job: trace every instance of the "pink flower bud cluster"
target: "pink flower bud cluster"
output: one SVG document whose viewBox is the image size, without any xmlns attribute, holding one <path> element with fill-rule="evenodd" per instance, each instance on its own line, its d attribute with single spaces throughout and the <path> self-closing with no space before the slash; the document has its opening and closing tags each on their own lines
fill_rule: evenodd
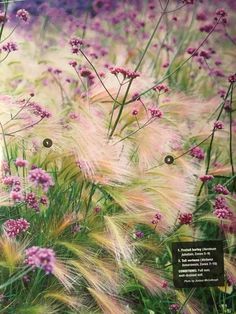
<svg viewBox="0 0 236 314">
<path fill-rule="evenodd" d="M 115 75 L 122 74 L 125 80 L 126 79 L 134 79 L 140 76 L 140 74 L 134 71 L 131 71 L 127 69 L 120 67 L 110 67 L 110 72 Z"/>
<path fill-rule="evenodd" d="M 217 196 L 215 200 L 214 209 L 213 214 L 218 217 L 216 218 L 223 219 L 227 219 L 232 217 L 232 213 L 227 204 L 225 198 L 221 196 Z"/>
<path fill-rule="evenodd" d="M 55 253 L 53 249 L 37 247 L 38 246 L 33 246 L 25 251 L 26 255 L 25 264 L 32 267 L 33 268 L 39 268 L 44 270 L 46 274 L 50 274 L 53 272 L 55 265 L 56 260 Z"/>
<path fill-rule="evenodd" d="M 22 218 L 18 219 L 15 219 L 17 220 L 11 219 L 7 220 L 3 225 L 4 230 L 8 236 L 13 238 L 25 231 L 30 227 L 30 223 L 26 220 Z"/>
</svg>

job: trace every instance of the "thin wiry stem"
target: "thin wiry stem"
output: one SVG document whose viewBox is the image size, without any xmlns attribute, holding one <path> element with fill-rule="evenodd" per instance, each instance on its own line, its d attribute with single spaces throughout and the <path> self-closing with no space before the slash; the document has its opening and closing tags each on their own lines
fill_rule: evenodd
<svg viewBox="0 0 236 314">
<path fill-rule="evenodd" d="M 119 102 L 115 100 L 115 99 L 111 94 L 105 85 L 96 69 L 94 65 L 93 64 L 86 55 L 81 48 L 80 51 L 81 53 L 93 69 L 96 75 L 103 87 L 106 91 L 107 93 L 113 101 L 119 104 L 120 104 Z"/>
<path fill-rule="evenodd" d="M 23 106 L 15 115 L 11 117 L 11 119 L 4 123 L 4 126 L 16 118 L 25 108 L 29 103 L 29 101 L 33 98 L 31 97 L 30 97 Z"/>
<path fill-rule="evenodd" d="M 165 76 L 161 80 L 151 87 L 138 95 L 141 96 L 142 96 L 153 90 L 153 89 L 155 86 L 160 84 L 167 80 L 170 77 L 177 72 L 193 57 L 195 53 L 199 51 L 200 49 L 205 43 L 210 36 L 214 31 L 217 25 L 219 24 L 221 17 L 220 17 L 215 24 L 212 29 L 194 52 L 185 60 L 177 67 L 176 68 L 176 69 L 169 73 Z M 124 104 L 126 105 L 134 101 L 132 99 L 128 101 Z"/>
<path fill-rule="evenodd" d="M 0 121 L 0 125 L 2 132 L 2 133 L 4 144 L 5 149 L 7 158 L 8 165 L 9 169 L 9 173 L 11 174 L 10 165 L 10 156 L 9 154 L 6 140 L 5 135 L 4 129 L 2 124 Z"/>
<path fill-rule="evenodd" d="M 190 299 L 193 295 L 196 289 L 197 288 L 192 288 L 189 293 L 183 304 L 181 306 L 177 313 L 180 314 L 185 305 Z"/>
<path fill-rule="evenodd" d="M 168 0 L 166 4 L 165 8 L 160 17 L 149 40 L 139 61 L 134 71 L 137 72 L 142 63 L 143 60 L 150 46 L 158 28 L 162 20 L 162 19 L 166 13 L 166 10 L 168 6 L 169 2 L 169 0 Z M 112 130 L 110 135 L 110 139 L 112 137 L 115 131 L 120 119 L 121 118 L 124 107 L 125 104 L 133 81 L 133 79 L 131 79 L 128 86 L 123 100 L 115 122 Z"/>
<path fill-rule="evenodd" d="M 207 175 L 209 171 L 210 166 L 211 156 L 212 149 L 214 138 L 215 132 L 215 128 L 214 128 L 211 135 L 211 139 L 209 147 L 207 153 L 207 163 L 206 170 L 205 174 Z M 223 102 L 223 104 L 219 113 L 216 120 L 214 121 L 218 121 L 219 120 L 224 109 L 224 106 L 225 102 Z M 200 189 L 197 195 L 198 197 L 200 196 L 205 183 L 204 181 L 201 185 Z M 225 101 L 227 99 L 232 87 L 232 85 L 230 84 L 226 95 L 225 97 Z"/>
<path fill-rule="evenodd" d="M 152 122 L 155 121 L 151 119 L 153 118 L 150 119 L 147 121 L 140 127 L 136 130 L 132 132 L 126 136 L 115 143 L 113 144 L 115 145 L 123 141 L 131 136 L 135 134 L 139 131 L 147 126 Z"/>
<path fill-rule="evenodd" d="M 19 22 L 12 30 L 4 39 L 0 41 L 0 45 L 1 44 L 9 38 L 14 32 L 19 25 Z"/>
<path fill-rule="evenodd" d="M 231 106 L 229 114 L 230 122 L 230 138 L 229 142 L 230 150 L 230 160 L 232 175 L 233 177 L 235 174 L 234 164 L 233 151 L 233 132 L 232 128 L 233 124 L 232 113 L 233 94 L 233 91 L 234 87 L 232 84 L 232 88 L 230 96 L 230 102 Z M 233 180 L 234 184 L 236 181 L 236 180 Z"/>
</svg>

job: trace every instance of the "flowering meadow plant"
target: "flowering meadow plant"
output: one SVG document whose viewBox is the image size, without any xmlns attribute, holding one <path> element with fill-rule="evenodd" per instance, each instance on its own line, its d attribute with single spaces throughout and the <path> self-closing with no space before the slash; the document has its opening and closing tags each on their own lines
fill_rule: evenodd
<svg viewBox="0 0 236 314">
<path fill-rule="evenodd" d="M 70 314 L 74 313 L 137 314 L 218 314 L 235 313 L 236 258 L 235 254 L 236 212 L 236 173 L 235 146 L 236 119 L 235 108 L 236 70 L 234 66 L 236 38 L 235 34 L 236 8 L 235 1 L 175 0 L 114 1 L 109 0 L 71 1 L 15 1 L 5 0 L 0 3 L 0 263 L 0 313 L 13 314 Z M 203 241 L 222 240 L 224 249 L 224 286 L 176 289 L 173 283 L 173 265 L 172 246 L 174 242 Z"/>
</svg>

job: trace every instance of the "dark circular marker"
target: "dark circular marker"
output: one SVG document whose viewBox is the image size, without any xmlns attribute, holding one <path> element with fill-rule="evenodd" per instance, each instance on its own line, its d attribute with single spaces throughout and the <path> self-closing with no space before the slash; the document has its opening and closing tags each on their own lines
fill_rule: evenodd
<svg viewBox="0 0 236 314">
<path fill-rule="evenodd" d="M 165 163 L 168 164 L 172 164 L 174 161 L 174 157 L 170 155 L 167 155 L 164 160 Z"/>
<path fill-rule="evenodd" d="M 49 148 L 53 145 L 53 143 L 51 139 L 47 138 L 45 139 L 44 139 L 43 143 L 44 147 Z"/>
</svg>

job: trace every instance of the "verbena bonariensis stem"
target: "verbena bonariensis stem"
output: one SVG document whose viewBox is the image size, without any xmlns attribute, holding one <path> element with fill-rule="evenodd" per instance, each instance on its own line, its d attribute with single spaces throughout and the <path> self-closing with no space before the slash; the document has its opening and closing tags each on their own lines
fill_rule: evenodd
<svg viewBox="0 0 236 314">
<path fill-rule="evenodd" d="M 166 10 L 168 6 L 169 2 L 169 0 L 168 0 L 164 9 L 158 21 L 150 38 L 138 63 L 134 71 L 137 72 L 140 67 L 145 56 L 150 46 L 158 28 L 162 20 L 162 19 L 166 13 Z M 129 83 L 125 94 L 121 106 L 120 104 L 120 109 L 119 111 L 116 119 L 114 125 L 110 134 L 110 138 L 112 137 L 115 131 L 123 112 L 124 106 L 126 103 L 127 98 L 133 81 L 133 79 L 131 79 Z"/>
<path fill-rule="evenodd" d="M 211 139 L 209 147 L 207 153 L 207 165 L 205 174 L 208 174 L 210 166 L 211 157 L 211 153 L 214 139 L 215 132 L 215 128 L 214 128 L 211 135 Z M 230 93 L 232 88 L 232 84 L 229 85 L 229 86 L 220 111 L 218 115 L 216 120 L 214 121 L 218 121 L 219 120 L 222 113 L 224 109 L 224 105 Z M 205 182 L 204 181 L 201 185 L 199 192 L 197 196 L 199 197 L 201 194 Z"/>
<path fill-rule="evenodd" d="M 92 62 L 91 62 L 87 56 L 83 51 L 81 48 L 80 51 L 81 53 L 93 69 L 96 75 L 103 87 L 106 91 L 107 93 L 114 102 L 120 104 L 112 95 L 107 88 L 100 77 L 100 76 Z"/>
<path fill-rule="evenodd" d="M 221 16 L 214 25 L 210 32 L 208 34 L 198 47 L 199 48 L 196 48 L 194 52 L 185 60 L 174 70 L 165 76 L 161 80 L 157 82 L 151 87 L 143 92 L 139 94 L 140 97 L 151 91 L 152 91 L 155 86 L 160 84 L 167 80 L 168 78 L 177 72 L 193 57 L 195 53 L 199 51 L 199 49 L 203 46 L 210 36 L 214 31 L 216 27 L 219 23 L 221 19 Z M 133 102 L 132 98 L 131 100 L 129 100 L 124 104 L 126 105 L 132 102 Z"/>
</svg>

